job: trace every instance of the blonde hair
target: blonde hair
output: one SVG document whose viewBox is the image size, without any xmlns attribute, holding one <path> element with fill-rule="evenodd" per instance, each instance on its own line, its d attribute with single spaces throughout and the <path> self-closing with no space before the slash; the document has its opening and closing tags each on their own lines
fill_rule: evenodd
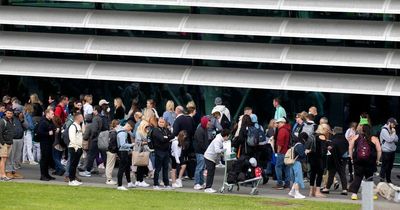
<svg viewBox="0 0 400 210">
<path fill-rule="evenodd" d="M 42 103 L 39 98 L 37 94 L 35 93 L 34 93 L 30 95 L 30 103 L 37 103 L 41 105 L 42 105 Z"/>
<path fill-rule="evenodd" d="M 147 131 L 146 127 L 148 127 L 150 125 L 148 121 L 143 120 L 139 123 L 141 124 L 138 126 L 137 132 L 139 132 L 140 136 L 145 137 L 147 136 Z"/>
<path fill-rule="evenodd" d="M 92 104 L 93 100 L 93 99 L 92 95 L 85 95 L 84 98 L 85 103 L 87 103 Z"/>
<path fill-rule="evenodd" d="M 268 125 L 268 129 L 271 128 L 275 128 L 276 127 L 275 124 L 276 120 L 275 119 L 271 119 Z"/>
<path fill-rule="evenodd" d="M 194 112 L 196 109 L 196 105 L 194 101 L 189 101 L 186 106 L 187 109 L 189 114 L 194 113 Z"/>
<path fill-rule="evenodd" d="M 168 100 L 166 104 L 166 111 L 172 112 L 171 111 L 173 112 L 175 109 L 175 105 L 173 101 L 172 100 Z"/>
<path fill-rule="evenodd" d="M 315 132 L 317 134 L 323 135 L 328 138 L 331 133 L 332 133 L 331 130 L 330 126 L 327 124 L 320 124 Z"/>
<path fill-rule="evenodd" d="M 125 110 L 125 107 L 121 98 L 119 97 L 118 97 L 114 99 L 115 103 L 115 106 L 118 107 L 116 108 L 121 107 Z"/>
<path fill-rule="evenodd" d="M 30 114 L 32 114 L 34 112 L 33 105 L 28 103 L 26 104 L 25 104 L 24 108 L 24 112 Z"/>
<path fill-rule="evenodd" d="M 153 110 L 151 109 L 145 109 L 142 117 L 142 120 L 144 120 L 148 122 L 149 122 L 151 118 L 155 117 L 155 114 Z"/>
</svg>

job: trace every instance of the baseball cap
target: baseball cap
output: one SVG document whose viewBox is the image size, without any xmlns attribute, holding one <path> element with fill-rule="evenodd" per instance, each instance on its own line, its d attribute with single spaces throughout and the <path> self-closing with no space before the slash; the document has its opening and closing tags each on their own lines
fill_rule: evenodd
<svg viewBox="0 0 400 210">
<path fill-rule="evenodd" d="M 216 97 L 215 100 L 215 105 L 221 105 L 222 103 L 222 99 L 220 97 Z"/>
<path fill-rule="evenodd" d="M 394 123 L 392 124 L 398 125 L 397 120 L 394 118 L 389 118 L 387 122 L 390 123 Z"/>
<path fill-rule="evenodd" d="M 101 99 L 99 102 L 99 106 L 102 106 L 104 104 L 109 104 L 109 102 L 104 99 Z"/>
<path fill-rule="evenodd" d="M 280 119 L 276 120 L 276 123 L 280 123 L 281 122 L 286 123 L 286 122 L 285 118 L 278 118 Z"/>
</svg>

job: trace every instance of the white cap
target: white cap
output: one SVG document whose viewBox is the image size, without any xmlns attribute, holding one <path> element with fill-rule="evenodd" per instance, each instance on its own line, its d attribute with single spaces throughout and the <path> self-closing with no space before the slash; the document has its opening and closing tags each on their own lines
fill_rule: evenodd
<svg viewBox="0 0 400 210">
<path fill-rule="evenodd" d="M 278 118 L 280 119 L 276 120 L 276 124 L 277 123 L 281 122 L 286 123 L 286 119 L 284 118 Z"/>
<path fill-rule="evenodd" d="M 99 106 L 102 106 L 104 104 L 109 104 L 109 102 L 104 99 L 101 99 L 99 102 Z"/>
</svg>

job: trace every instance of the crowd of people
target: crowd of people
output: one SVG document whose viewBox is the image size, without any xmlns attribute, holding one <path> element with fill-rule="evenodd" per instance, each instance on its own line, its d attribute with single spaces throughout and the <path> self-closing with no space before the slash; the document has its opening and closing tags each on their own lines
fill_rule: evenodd
<svg viewBox="0 0 400 210">
<path fill-rule="evenodd" d="M 377 170 L 378 163 L 383 163 L 379 174 L 381 180 L 390 183 L 398 137 L 396 133 L 397 120 L 390 117 L 377 136 L 371 132 L 371 121 L 367 113 L 362 113 L 359 122 L 353 122 L 345 132 L 342 127 L 331 127 L 327 118 L 319 116 L 315 105 L 297 114 L 292 125 L 278 97 L 273 100 L 273 105 L 276 110 L 274 117 L 265 128 L 259 124 L 257 116 L 250 107 L 245 107 L 243 115 L 235 122 L 220 97 L 215 98 L 215 106 L 209 115 L 201 116 L 197 113 L 195 101 L 191 101 L 185 106 L 176 106 L 172 99 L 167 102 L 163 114 L 159 116 L 154 99 L 149 99 L 142 110 L 134 99 L 129 110 L 125 107 L 121 98 L 115 98 L 112 107 L 109 101 L 102 99 L 95 104 L 92 95 L 82 95 L 78 98 L 58 97 L 50 96 L 45 106 L 36 94 L 32 94 L 24 106 L 17 97 L 4 96 L 0 108 L 0 181 L 25 178 L 18 171 L 23 164 L 40 165 L 40 180 L 45 181 L 55 180 L 55 176 L 61 176 L 71 186 L 78 186 L 82 184 L 80 177 L 90 177 L 101 168 L 105 169 L 105 184 L 116 185 L 118 190 L 127 190 L 134 187 L 150 187 L 144 177 L 153 178 L 153 189 L 163 189 L 182 188 L 185 176 L 194 180 L 194 189 L 214 194 L 213 181 L 216 167 L 224 165 L 223 154 L 230 150 L 238 160 L 244 160 L 262 169 L 263 184 L 267 183 L 271 177 L 276 181 L 275 189 L 279 190 L 290 189 L 289 196 L 300 199 L 305 198 L 301 191 L 308 181 L 310 186 L 309 197 L 325 198 L 333 185 L 336 190 L 341 182 L 342 196 L 350 193 L 353 200 L 358 199 L 357 195 L 362 179 L 372 179 Z M 227 149 L 223 143 L 230 140 L 232 148 Z M 118 163 L 116 182 L 112 172 Z M 123 176 L 126 176 L 127 186 L 123 185 Z"/>
</svg>

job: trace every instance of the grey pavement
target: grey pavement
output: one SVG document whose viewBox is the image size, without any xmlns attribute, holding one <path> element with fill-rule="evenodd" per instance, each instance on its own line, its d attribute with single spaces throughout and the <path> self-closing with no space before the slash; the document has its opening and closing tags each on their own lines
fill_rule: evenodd
<svg viewBox="0 0 400 210">
<path fill-rule="evenodd" d="M 23 165 L 19 172 L 25 177 L 25 179 L 12 181 L 18 182 L 39 183 L 61 185 L 68 185 L 64 181 L 64 177 L 56 176 L 56 180 L 48 182 L 39 181 L 40 173 L 39 166 Z M 275 182 L 271 179 L 266 185 L 260 185 L 258 189 L 260 194 L 256 195 L 260 197 L 277 198 L 290 198 L 287 194 L 289 190 L 277 190 L 273 189 Z M 361 200 L 357 201 L 350 201 L 350 194 L 347 196 L 340 195 L 341 189 L 340 187 L 337 191 L 331 190 L 330 194 L 326 198 L 320 199 L 307 197 L 306 200 L 324 201 L 331 202 L 357 203 L 361 203 Z M 100 169 L 100 174 L 96 175 L 92 175 L 92 177 L 80 177 L 84 183 L 83 186 L 87 186 L 111 188 L 116 188 L 116 186 L 106 185 L 103 176 L 104 170 Z M 380 210 L 396 210 L 400 209 L 400 203 L 390 202 L 380 197 L 377 201 L 374 202 L 375 209 Z M 213 189 L 219 190 L 223 182 L 224 168 L 218 168 L 217 167 Z M 203 192 L 192 189 L 194 184 L 193 180 L 186 180 L 182 182 L 184 187 L 176 190 L 176 191 L 189 192 Z M 251 187 L 241 187 L 237 192 L 235 187 L 232 192 L 225 192 L 225 194 L 241 195 L 250 196 Z M 400 169 L 394 169 L 393 180 L 394 184 L 400 185 L 400 179 L 394 176 L 400 173 Z M 301 193 L 308 196 L 308 184 L 305 182 L 306 188 L 301 190 Z M 116 181 L 117 168 L 113 172 L 113 177 Z M 153 181 L 150 179 L 145 179 L 146 182 L 152 185 Z M 126 181 L 124 177 L 124 185 Z M 152 187 L 148 188 L 152 190 Z"/>
</svg>

